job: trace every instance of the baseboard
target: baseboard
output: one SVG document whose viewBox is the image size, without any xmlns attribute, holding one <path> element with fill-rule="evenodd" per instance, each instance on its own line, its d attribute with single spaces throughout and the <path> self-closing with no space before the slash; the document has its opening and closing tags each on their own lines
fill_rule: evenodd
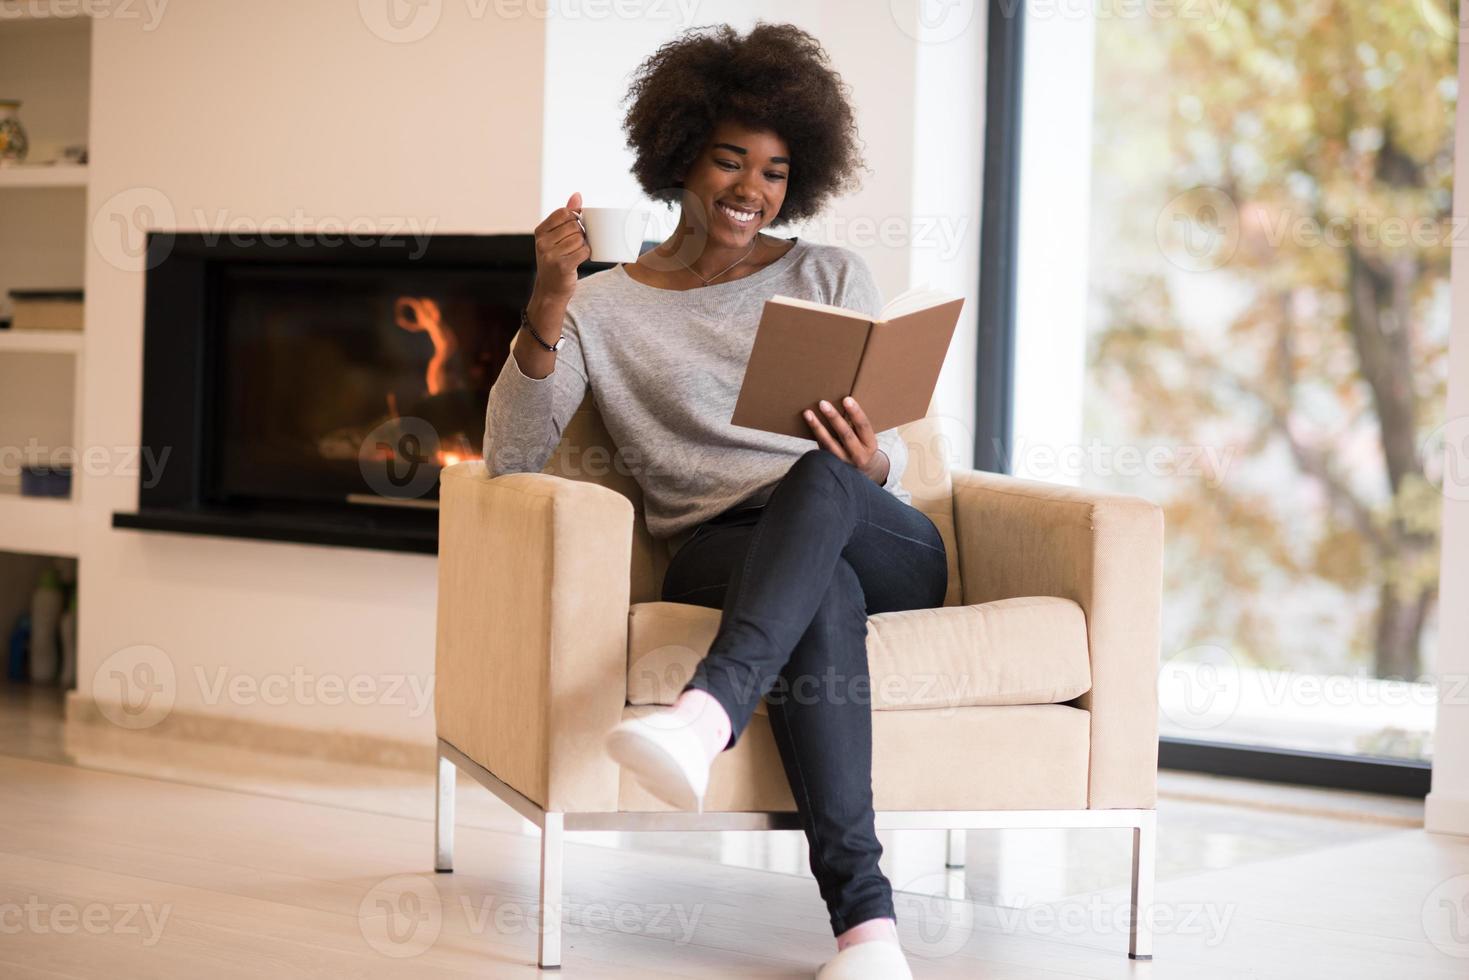
<svg viewBox="0 0 1469 980">
<path fill-rule="evenodd" d="M 1469 836 L 1469 799 L 1461 797 L 1452 797 L 1440 792 L 1430 791 L 1425 798 L 1425 830 L 1429 832 Z"/>
<path fill-rule="evenodd" d="M 423 744 L 354 733 L 322 731 L 175 709 L 155 725 L 131 732 L 115 726 L 104 715 L 91 695 L 74 690 L 67 693 L 65 708 L 65 725 L 98 725 L 139 738 L 166 738 L 347 763 L 373 765 L 432 772 L 436 761 L 436 743 L 432 740 Z"/>
</svg>

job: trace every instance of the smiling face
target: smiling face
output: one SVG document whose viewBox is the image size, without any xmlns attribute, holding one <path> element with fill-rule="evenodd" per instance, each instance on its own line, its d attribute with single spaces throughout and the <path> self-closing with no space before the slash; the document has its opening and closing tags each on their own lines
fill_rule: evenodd
<svg viewBox="0 0 1469 980">
<path fill-rule="evenodd" d="M 785 142 L 773 132 L 747 129 L 737 123 L 721 122 L 714 130 L 700 155 L 690 167 L 684 181 L 684 190 L 696 195 L 702 208 L 712 243 L 729 248 L 746 248 L 759 231 L 775 219 L 784 200 L 790 171 L 789 150 Z M 685 208 L 694 203 L 686 198 Z"/>
</svg>

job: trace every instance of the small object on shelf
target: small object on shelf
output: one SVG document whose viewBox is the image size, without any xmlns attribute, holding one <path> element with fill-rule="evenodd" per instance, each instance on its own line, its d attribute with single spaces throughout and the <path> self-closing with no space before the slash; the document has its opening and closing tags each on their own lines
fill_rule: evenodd
<svg viewBox="0 0 1469 980">
<path fill-rule="evenodd" d="M 58 330 L 81 331 L 83 327 L 83 290 L 54 290 L 12 290 L 8 293 L 12 308 L 11 330 Z"/>
<path fill-rule="evenodd" d="M 68 589 L 66 608 L 59 621 L 58 630 L 60 653 L 60 664 L 57 683 L 64 691 L 75 688 L 77 668 L 77 593 L 74 587 Z"/>
<path fill-rule="evenodd" d="M 65 498 L 70 496 L 72 477 L 72 469 L 67 466 L 24 464 L 21 468 L 20 494 L 24 497 L 58 497 Z"/>
<path fill-rule="evenodd" d="M 29 646 L 31 631 L 31 618 L 29 612 L 22 612 L 17 618 L 9 636 L 9 644 L 6 676 L 9 681 L 26 683 L 29 679 Z"/>
<path fill-rule="evenodd" d="M 85 165 L 88 161 L 88 149 L 86 145 L 73 145 L 64 147 L 62 151 L 62 159 L 58 162 L 63 165 Z"/>
<path fill-rule="evenodd" d="M 58 627 L 63 605 L 63 595 L 59 576 L 55 568 L 47 568 L 41 575 L 31 603 L 31 626 L 29 670 L 31 683 L 50 684 L 56 681 L 60 664 Z"/>
<path fill-rule="evenodd" d="M 0 99 L 0 167 L 17 165 L 25 160 L 29 146 L 27 134 L 18 117 L 18 111 L 22 103 L 18 100 Z"/>
</svg>

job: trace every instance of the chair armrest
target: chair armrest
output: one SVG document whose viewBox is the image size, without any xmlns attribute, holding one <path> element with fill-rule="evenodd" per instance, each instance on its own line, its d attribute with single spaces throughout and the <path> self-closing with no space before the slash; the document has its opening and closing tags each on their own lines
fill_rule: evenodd
<svg viewBox="0 0 1469 980">
<path fill-rule="evenodd" d="M 512 473 L 490 479 L 481 460 L 446 467 L 441 477 L 435 703 L 437 734 L 543 808 L 565 812 L 617 810 L 619 770 L 605 757 L 601 738 L 620 721 L 626 700 L 629 577 L 634 508 L 624 496 L 602 486 L 541 473 Z"/>
<path fill-rule="evenodd" d="M 952 473 L 960 576 L 966 605 L 1020 596 L 1058 596 L 1076 601 L 1085 612 L 1093 686 L 1073 703 L 1091 713 L 1090 808 L 1149 808 L 1155 806 L 1158 741 L 1157 675 L 1160 647 L 1163 549 L 1163 510 L 1142 497 L 1055 485 L 986 472 L 957 470 Z"/>
</svg>

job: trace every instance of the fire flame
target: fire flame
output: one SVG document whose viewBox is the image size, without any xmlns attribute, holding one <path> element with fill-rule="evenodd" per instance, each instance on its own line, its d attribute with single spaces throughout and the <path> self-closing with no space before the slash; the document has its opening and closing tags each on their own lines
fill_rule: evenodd
<svg viewBox="0 0 1469 980">
<path fill-rule="evenodd" d="M 443 324 L 440 308 L 432 298 L 403 296 L 395 301 L 395 318 L 397 326 L 411 332 L 426 332 L 434 345 L 434 351 L 426 370 L 426 383 L 428 394 L 436 395 L 442 392 L 445 386 L 448 360 L 456 348 L 456 341 L 453 333 Z"/>
</svg>

